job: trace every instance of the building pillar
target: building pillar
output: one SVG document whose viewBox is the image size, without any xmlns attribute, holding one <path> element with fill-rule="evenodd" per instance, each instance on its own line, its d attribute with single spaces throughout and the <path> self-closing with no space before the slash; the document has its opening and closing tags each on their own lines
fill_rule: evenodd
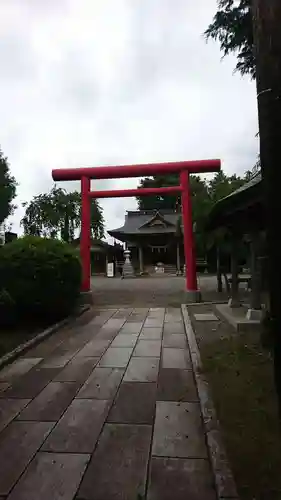
<svg viewBox="0 0 281 500">
<path fill-rule="evenodd" d="M 232 237 L 231 245 L 232 243 L 231 254 L 231 273 L 232 277 L 231 288 L 231 296 L 229 300 L 228 305 L 232 308 L 236 308 L 241 306 L 239 298 L 239 283 L 238 279 L 239 269 L 238 259 L 239 247 L 239 242 L 238 235 L 233 232 Z"/>
<path fill-rule="evenodd" d="M 181 269 L 180 254 L 180 244 L 181 243 L 177 242 L 176 251 L 176 261 L 177 273 L 178 277 L 181 273 Z"/>
<path fill-rule="evenodd" d="M 251 233 L 251 286 L 250 307 L 247 313 L 247 319 L 252 320 L 261 320 L 262 316 L 261 295 L 261 273 L 259 257 L 260 251 L 260 238 L 258 232 Z"/>
<path fill-rule="evenodd" d="M 221 293 L 223 291 L 222 278 L 221 258 L 221 252 L 219 244 L 217 244 L 216 251 L 216 262 L 217 280 L 217 289 L 218 293 Z"/>
<path fill-rule="evenodd" d="M 139 253 L 139 264 L 140 274 L 143 274 L 144 273 L 143 256 L 143 249 L 141 245 L 138 247 Z"/>
</svg>

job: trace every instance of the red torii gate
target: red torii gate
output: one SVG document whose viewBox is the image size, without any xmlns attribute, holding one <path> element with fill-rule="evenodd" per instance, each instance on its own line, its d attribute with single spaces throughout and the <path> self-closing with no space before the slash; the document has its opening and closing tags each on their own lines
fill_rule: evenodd
<svg viewBox="0 0 281 500">
<path fill-rule="evenodd" d="M 81 196 L 82 200 L 81 213 L 81 231 L 80 248 L 82 267 L 82 278 L 81 291 L 85 293 L 90 292 L 90 279 L 91 271 L 90 248 L 91 237 L 90 232 L 90 197 L 97 198 L 126 197 L 173 194 L 176 193 L 181 193 L 182 205 L 182 209 L 185 263 L 186 267 L 186 291 L 192 300 L 197 300 L 199 294 L 197 286 L 196 263 L 193 235 L 192 212 L 191 200 L 189 184 L 189 174 L 193 173 L 198 174 L 203 173 L 220 171 L 221 161 L 216 159 L 214 160 L 188 161 L 147 164 L 113 166 L 82 168 L 58 169 L 52 170 L 52 176 L 54 181 L 62 181 L 81 180 Z M 150 176 L 170 174 L 171 173 L 179 173 L 180 181 L 179 185 L 174 187 L 129 189 L 122 190 L 90 191 L 90 179 L 109 179 Z"/>
</svg>

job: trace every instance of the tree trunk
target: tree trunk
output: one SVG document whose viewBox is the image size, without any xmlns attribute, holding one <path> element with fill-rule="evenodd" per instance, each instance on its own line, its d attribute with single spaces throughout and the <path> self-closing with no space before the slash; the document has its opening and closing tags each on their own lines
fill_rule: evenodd
<svg viewBox="0 0 281 500">
<path fill-rule="evenodd" d="M 252 0 L 254 37 L 257 65 L 257 83 L 260 141 L 260 152 L 265 206 L 269 271 L 269 292 L 271 323 L 274 342 L 274 365 L 275 379 L 279 402 L 279 407 L 281 411 L 281 244 L 279 236 L 280 198 L 281 175 L 280 166 L 281 126 L 281 0 Z"/>
</svg>

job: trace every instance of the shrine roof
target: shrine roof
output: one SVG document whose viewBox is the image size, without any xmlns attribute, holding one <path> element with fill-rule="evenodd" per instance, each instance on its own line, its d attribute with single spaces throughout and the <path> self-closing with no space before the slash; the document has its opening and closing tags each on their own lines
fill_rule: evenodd
<svg viewBox="0 0 281 500">
<path fill-rule="evenodd" d="M 111 236 L 124 235 L 160 234 L 170 233 L 174 234 L 177 229 L 177 223 L 179 216 L 179 214 L 171 210 L 142 210 L 138 211 L 128 211 L 125 216 L 125 221 L 123 226 L 115 229 L 109 230 L 108 232 Z"/>
<path fill-rule="evenodd" d="M 257 172 L 249 181 L 226 197 L 218 201 L 214 206 L 210 213 L 206 226 L 206 228 L 211 230 L 221 226 L 224 226 L 230 218 L 236 217 L 236 219 L 241 218 L 242 214 L 251 207 L 256 206 L 261 203 L 262 197 L 262 177 L 261 172 Z"/>
</svg>

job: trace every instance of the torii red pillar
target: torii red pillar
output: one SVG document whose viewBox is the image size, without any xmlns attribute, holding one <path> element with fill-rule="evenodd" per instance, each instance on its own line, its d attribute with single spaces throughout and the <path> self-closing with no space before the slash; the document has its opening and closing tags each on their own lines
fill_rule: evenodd
<svg viewBox="0 0 281 500">
<path fill-rule="evenodd" d="M 194 173 L 199 174 L 205 172 L 214 172 L 220 170 L 220 160 L 204 160 L 200 161 L 189 161 L 134 165 L 130 165 L 89 168 L 57 169 L 52 171 L 52 176 L 55 181 L 66 180 L 81 180 L 81 196 L 82 200 L 81 219 L 81 238 L 80 245 L 82 268 L 82 281 L 81 288 L 82 292 L 89 292 L 91 288 L 90 286 L 91 266 L 90 254 L 91 222 L 90 197 L 100 198 L 135 196 L 144 196 L 154 194 L 166 194 L 174 192 L 180 192 L 182 197 L 182 211 L 184 234 L 184 247 L 186 270 L 186 290 L 192 300 L 198 300 L 199 294 L 197 286 L 196 267 L 196 262 L 193 233 L 191 197 L 189 183 L 189 174 Z M 90 179 L 106 179 L 149 176 L 156 175 L 165 175 L 172 173 L 180 173 L 180 186 L 161 188 L 150 188 L 110 191 L 104 191 L 90 192 Z"/>
<path fill-rule="evenodd" d="M 184 238 L 184 248 L 186 271 L 186 290 L 190 292 L 190 294 L 194 293 L 196 301 L 196 294 L 198 291 L 197 281 L 196 264 L 196 258 L 195 253 L 193 232 L 192 211 L 191 195 L 190 190 L 189 175 L 188 171 L 185 170 L 180 173 L 180 177 L 182 190 L 181 198 L 182 196 L 182 212 L 184 232 L 183 236 Z"/>
</svg>

